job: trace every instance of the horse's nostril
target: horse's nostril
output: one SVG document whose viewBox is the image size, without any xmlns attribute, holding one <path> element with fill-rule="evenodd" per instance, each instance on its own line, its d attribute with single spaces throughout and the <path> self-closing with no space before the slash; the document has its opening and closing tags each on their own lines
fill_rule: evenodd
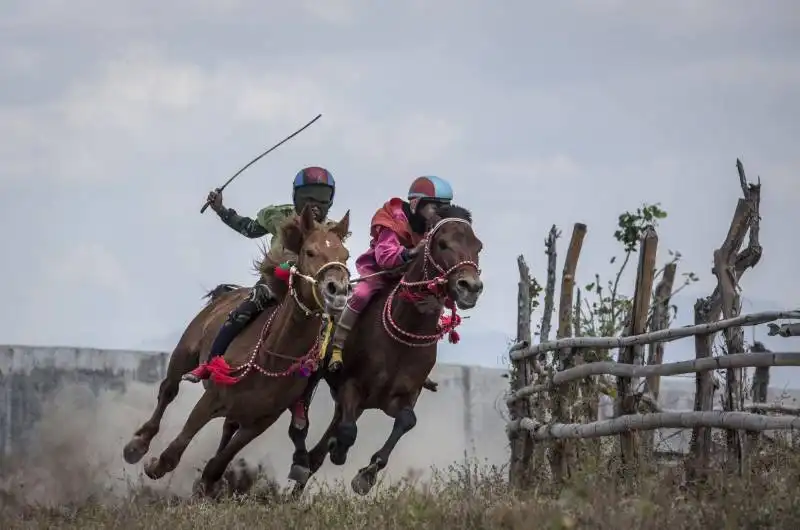
<svg viewBox="0 0 800 530">
<path fill-rule="evenodd" d="M 458 289 L 471 293 L 475 293 L 476 294 L 482 292 L 483 288 L 483 283 L 479 279 L 473 280 L 465 279 L 463 278 L 458 280 L 456 284 Z"/>
<path fill-rule="evenodd" d="M 326 288 L 327 292 L 331 295 L 335 295 L 337 293 L 337 289 L 335 284 L 333 281 L 329 281 L 328 283 L 327 281 Z"/>
</svg>

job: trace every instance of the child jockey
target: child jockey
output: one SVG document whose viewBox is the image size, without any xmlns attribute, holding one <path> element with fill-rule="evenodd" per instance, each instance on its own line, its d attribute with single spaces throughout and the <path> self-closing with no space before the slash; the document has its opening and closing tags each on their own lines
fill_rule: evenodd
<svg viewBox="0 0 800 530">
<path fill-rule="evenodd" d="M 366 276 L 378 272 L 396 268 L 412 259 L 424 250 L 422 240 L 426 231 L 428 219 L 443 205 L 450 204 L 453 198 L 452 188 L 448 182 L 436 176 L 422 176 L 414 180 L 408 191 L 408 203 L 399 198 L 393 198 L 382 206 L 372 218 L 370 232 L 371 237 L 370 248 L 356 260 L 356 267 L 360 276 Z M 356 284 L 353 293 L 339 319 L 331 342 L 332 350 L 329 370 L 336 371 L 340 369 L 343 361 L 342 350 L 348 334 L 371 298 L 390 282 L 397 281 L 382 275 L 376 275 Z M 430 390 L 435 390 L 437 384 L 428 380 L 424 386 Z"/>
<path fill-rule="evenodd" d="M 308 167 L 299 171 L 294 178 L 293 189 L 293 204 L 287 204 L 268 206 L 259 211 L 255 219 L 239 215 L 234 209 L 223 207 L 221 192 L 210 191 L 208 198 L 211 207 L 226 225 L 248 238 L 257 238 L 271 234 L 269 253 L 274 256 L 284 252 L 278 229 L 289 216 L 299 215 L 306 203 L 311 207 L 318 222 L 334 222 L 327 220 L 328 211 L 333 204 L 335 181 L 329 170 L 319 167 Z M 269 285 L 262 275 L 256 283 L 248 296 L 227 317 L 212 344 L 208 362 L 202 363 L 196 368 L 183 376 L 183 380 L 195 383 L 209 378 L 211 372 L 208 365 L 215 357 L 222 356 L 231 342 L 251 321 L 267 307 L 275 302 L 276 298 Z"/>
</svg>

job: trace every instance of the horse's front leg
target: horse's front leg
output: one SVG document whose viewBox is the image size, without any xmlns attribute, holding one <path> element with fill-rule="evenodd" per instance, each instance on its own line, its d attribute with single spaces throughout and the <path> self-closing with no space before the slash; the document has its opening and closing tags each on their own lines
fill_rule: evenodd
<svg viewBox="0 0 800 530">
<path fill-rule="evenodd" d="M 305 485 L 312 473 L 310 459 L 306 444 L 309 429 L 308 412 L 309 407 L 304 399 L 299 399 L 292 407 L 292 415 L 290 421 L 288 432 L 289 437 L 293 444 L 294 448 L 294 452 L 292 458 L 292 464 L 288 476 L 289 479 L 294 481 L 299 484 Z"/>
<path fill-rule="evenodd" d="M 414 399 L 407 395 L 403 395 L 393 399 L 386 413 L 394 418 L 394 423 L 388 438 L 383 446 L 371 457 L 369 465 L 359 470 L 351 482 L 352 490 L 361 495 L 366 495 L 376 483 L 378 472 L 384 469 L 388 463 L 389 458 L 395 447 L 401 438 L 416 426 L 417 419 L 414 410 Z"/>
<path fill-rule="evenodd" d="M 291 417 L 288 432 L 289 437 L 294 447 L 291 466 L 288 478 L 304 486 L 313 472 L 310 457 L 306 445 L 310 422 L 309 417 L 309 412 L 314 393 L 324 373 L 320 370 L 313 374 L 309 381 L 303 394 L 291 407 Z"/>
<path fill-rule="evenodd" d="M 348 450 L 355 444 L 357 436 L 357 421 L 363 411 L 361 407 L 361 394 L 354 380 L 347 380 L 342 384 L 337 401 L 341 409 L 341 419 L 336 427 L 335 434 L 328 442 L 328 447 L 330 451 L 330 459 L 333 464 L 340 466 L 346 464 Z"/>
</svg>

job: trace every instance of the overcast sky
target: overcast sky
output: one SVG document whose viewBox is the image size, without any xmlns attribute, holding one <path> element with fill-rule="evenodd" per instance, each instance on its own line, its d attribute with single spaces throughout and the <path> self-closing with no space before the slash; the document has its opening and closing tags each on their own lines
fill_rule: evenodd
<svg viewBox="0 0 800 530">
<path fill-rule="evenodd" d="M 563 229 L 562 258 L 573 222 L 587 222 L 589 231 L 578 271 L 581 284 L 590 282 L 595 271 L 607 274 L 617 214 L 645 202 L 661 202 L 670 215 L 659 230 L 662 262 L 667 248 L 679 249 L 686 258 L 678 272 L 695 271 L 704 280 L 687 292 L 689 301 L 712 290 L 711 251 L 722 242 L 740 191 L 734 162 L 740 156 L 751 178 L 762 177 L 762 262 L 743 279 L 744 296 L 780 309 L 800 306 L 797 169 L 800 165 L 800 5 L 795 1 L 531 1 L 480 2 L 469 0 L 382 2 L 361 1 L 151 0 L 4 0 L 0 6 L 0 220 L 2 235 L 0 342 L 131 348 L 182 329 L 201 307 L 201 294 L 219 282 L 253 283 L 250 265 L 258 246 L 225 227 L 211 211 L 198 214 L 207 192 L 264 149 L 321 112 L 322 120 L 244 173 L 225 193 L 226 204 L 247 215 L 270 203 L 289 202 L 294 172 L 307 165 L 325 165 L 339 183 L 333 217 L 351 209 L 352 256 L 366 249 L 370 215 L 389 197 L 404 194 L 414 176 L 434 173 L 452 181 L 457 202 L 474 210 L 474 228 L 485 245 L 481 260 L 486 287 L 481 301 L 464 325 L 465 333 L 514 333 L 517 254 L 524 252 L 543 283 L 546 270 L 542 241 L 553 222 Z"/>
</svg>

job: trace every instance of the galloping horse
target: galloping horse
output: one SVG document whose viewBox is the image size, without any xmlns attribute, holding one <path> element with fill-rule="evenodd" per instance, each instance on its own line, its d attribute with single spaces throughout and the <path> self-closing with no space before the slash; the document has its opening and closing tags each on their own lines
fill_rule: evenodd
<svg viewBox="0 0 800 530">
<path fill-rule="evenodd" d="M 305 488 L 308 478 L 321 467 L 327 453 L 335 465 L 343 465 L 357 435 L 356 421 L 365 410 L 378 409 L 394 419 L 394 425 L 383 447 L 372 456 L 369 465 L 361 469 L 351 482 L 354 491 L 364 495 L 375 485 L 378 472 L 386 467 L 391 453 L 401 437 L 416 425 L 414 407 L 425 381 L 436 362 L 437 342 L 448 332 L 452 343 L 458 341 L 453 329 L 461 322 L 455 308 L 466 310 L 475 306 L 483 289 L 478 262 L 483 245 L 472 230 L 470 212 L 458 206 L 452 205 L 441 208 L 426 235 L 425 251 L 411 262 L 399 282 L 377 294 L 365 309 L 350 334 L 344 348 L 345 362 L 340 373 L 325 375 L 335 401 L 334 415 L 329 426 L 319 442 L 306 456 L 310 468 L 307 473 L 298 473 L 298 454 L 305 453 L 305 439 L 294 438 L 295 456 L 290 477 L 296 481 L 293 493 L 298 496 Z M 450 309 L 451 314 L 440 319 L 444 308 Z"/>
<path fill-rule="evenodd" d="M 289 220 L 281 229 L 284 248 L 297 255 L 297 263 L 289 271 L 287 292 L 278 306 L 267 309 L 236 337 L 225 354 L 226 361 L 240 373 L 237 377 L 216 372 L 205 386 L 205 392 L 195 406 L 180 433 L 159 456 L 146 463 L 145 472 L 151 479 L 158 479 L 176 468 L 184 451 L 192 439 L 212 418 L 225 417 L 223 434 L 217 453 L 205 466 L 199 484 L 206 493 L 213 490 L 230 462 L 238 452 L 275 422 L 284 411 L 301 398 L 307 386 L 306 377 L 296 377 L 297 372 L 314 371 L 319 360 L 319 344 L 322 312 L 332 318 L 341 311 L 350 292 L 350 274 L 346 264 L 349 254 L 343 243 L 349 228 L 349 210 L 335 226 L 328 228 L 315 222 L 311 208 L 305 207 L 299 216 Z M 152 416 L 135 434 L 123 452 L 128 463 L 138 462 L 146 454 L 151 441 L 158 431 L 165 409 L 176 397 L 182 375 L 197 365 L 201 355 L 207 357 L 214 334 L 228 313 L 247 293 L 248 289 L 236 289 L 213 297 L 208 304 L 190 323 L 171 356 L 167 375 L 160 387 L 157 406 Z M 274 372 L 274 364 L 284 365 Z M 273 276 L 277 265 L 272 268 Z"/>
</svg>

